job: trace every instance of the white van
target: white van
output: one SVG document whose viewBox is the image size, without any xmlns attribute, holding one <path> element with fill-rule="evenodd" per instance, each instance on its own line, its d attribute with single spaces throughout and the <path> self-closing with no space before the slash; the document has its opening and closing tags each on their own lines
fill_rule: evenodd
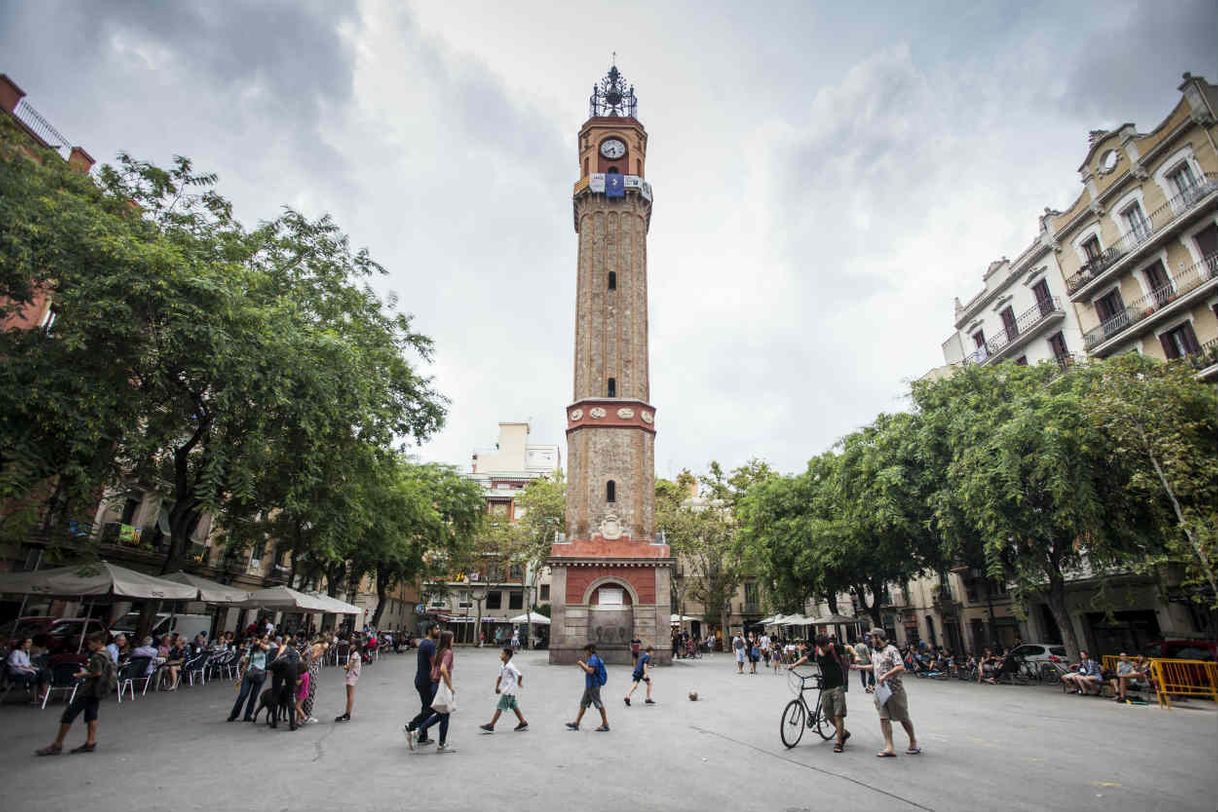
<svg viewBox="0 0 1218 812">
<path fill-rule="evenodd" d="M 152 625 L 151 634 L 155 639 L 174 632 L 189 641 L 201 632 L 209 635 L 212 624 L 212 616 L 201 614 L 180 614 L 158 613 Z M 129 612 L 113 624 L 111 631 L 116 634 L 122 632 L 132 640 L 139 621 L 140 612 Z"/>
</svg>

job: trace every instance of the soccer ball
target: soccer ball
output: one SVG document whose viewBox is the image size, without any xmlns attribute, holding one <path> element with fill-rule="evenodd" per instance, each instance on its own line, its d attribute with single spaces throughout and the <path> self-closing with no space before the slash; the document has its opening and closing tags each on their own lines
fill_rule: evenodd
<svg viewBox="0 0 1218 812">
<path fill-rule="evenodd" d="M 690 691 L 688 695 L 690 701 L 698 701 L 699 696 L 696 691 Z"/>
</svg>

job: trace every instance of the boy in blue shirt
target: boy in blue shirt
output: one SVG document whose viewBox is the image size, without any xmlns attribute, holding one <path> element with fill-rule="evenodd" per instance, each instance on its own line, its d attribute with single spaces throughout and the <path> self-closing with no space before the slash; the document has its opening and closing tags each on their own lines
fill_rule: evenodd
<svg viewBox="0 0 1218 812">
<path fill-rule="evenodd" d="M 632 677 L 632 684 L 624 699 L 625 704 L 628 708 L 631 704 L 631 699 L 640 682 L 646 683 L 646 695 L 645 704 L 655 704 L 652 698 L 651 663 L 653 647 L 648 645 L 636 662 Z"/>
<path fill-rule="evenodd" d="M 589 706 L 595 706 L 599 711 L 602 721 L 601 727 L 596 728 L 596 732 L 606 732 L 610 730 L 604 705 L 600 696 L 600 688 L 605 683 L 607 676 L 604 664 L 600 657 L 596 654 L 595 644 L 589 643 L 584 646 L 584 650 L 589 655 L 587 661 L 581 660 L 577 661 L 577 665 L 585 672 L 585 687 L 580 704 L 580 709 L 574 722 L 566 722 L 566 727 L 571 730 L 578 730 L 583 716 Z"/>
</svg>

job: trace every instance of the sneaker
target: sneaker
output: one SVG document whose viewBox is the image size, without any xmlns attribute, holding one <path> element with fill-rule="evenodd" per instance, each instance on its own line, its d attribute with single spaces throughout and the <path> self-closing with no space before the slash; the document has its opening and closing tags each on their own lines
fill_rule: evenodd
<svg viewBox="0 0 1218 812">
<path fill-rule="evenodd" d="M 654 700 L 650 699 L 646 699 L 644 703 L 648 705 L 652 705 L 656 704 Z"/>
<path fill-rule="evenodd" d="M 350 716 L 345 713 L 335 717 L 335 722 L 345 722 L 350 720 Z"/>
<path fill-rule="evenodd" d="M 409 749 L 413 751 L 415 748 L 415 742 L 416 732 L 404 726 L 404 733 Z"/>
<path fill-rule="evenodd" d="M 626 706 L 629 707 L 631 706 L 631 699 L 628 697 L 624 697 L 623 700 Z"/>
<path fill-rule="evenodd" d="M 306 719 L 305 724 L 314 724 L 319 723 L 320 719 L 311 716 Z"/>
<path fill-rule="evenodd" d="M 528 722 L 522 722 L 514 727 L 514 731 L 518 732 L 523 731 L 528 729 Z"/>
<path fill-rule="evenodd" d="M 416 738 L 416 742 L 415 742 L 417 746 L 423 746 L 432 745 L 436 743 L 436 741 L 431 739 Z"/>
<path fill-rule="evenodd" d="M 494 733 L 494 727 L 490 723 L 486 723 L 479 726 L 481 730 L 485 731 L 487 733 Z"/>
<path fill-rule="evenodd" d="M 579 725 L 573 722 L 569 722 L 564 725 L 569 729 L 575 731 L 579 730 Z"/>
<path fill-rule="evenodd" d="M 594 730 L 597 732 L 609 732 L 610 728 L 606 725 L 601 725 Z"/>
<path fill-rule="evenodd" d="M 452 752 L 452 747 L 448 743 L 442 742 L 437 745 L 437 753 L 443 753 Z"/>
</svg>

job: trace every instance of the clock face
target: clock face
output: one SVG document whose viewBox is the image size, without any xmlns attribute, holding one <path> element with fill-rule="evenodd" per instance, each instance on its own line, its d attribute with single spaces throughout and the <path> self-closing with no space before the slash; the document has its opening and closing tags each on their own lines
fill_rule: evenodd
<svg viewBox="0 0 1218 812">
<path fill-rule="evenodd" d="M 625 155 L 626 151 L 626 147 L 624 143 L 618 139 L 610 138 L 601 143 L 600 150 L 601 154 L 605 157 L 611 159 L 616 159 Z"/>
</svg>

